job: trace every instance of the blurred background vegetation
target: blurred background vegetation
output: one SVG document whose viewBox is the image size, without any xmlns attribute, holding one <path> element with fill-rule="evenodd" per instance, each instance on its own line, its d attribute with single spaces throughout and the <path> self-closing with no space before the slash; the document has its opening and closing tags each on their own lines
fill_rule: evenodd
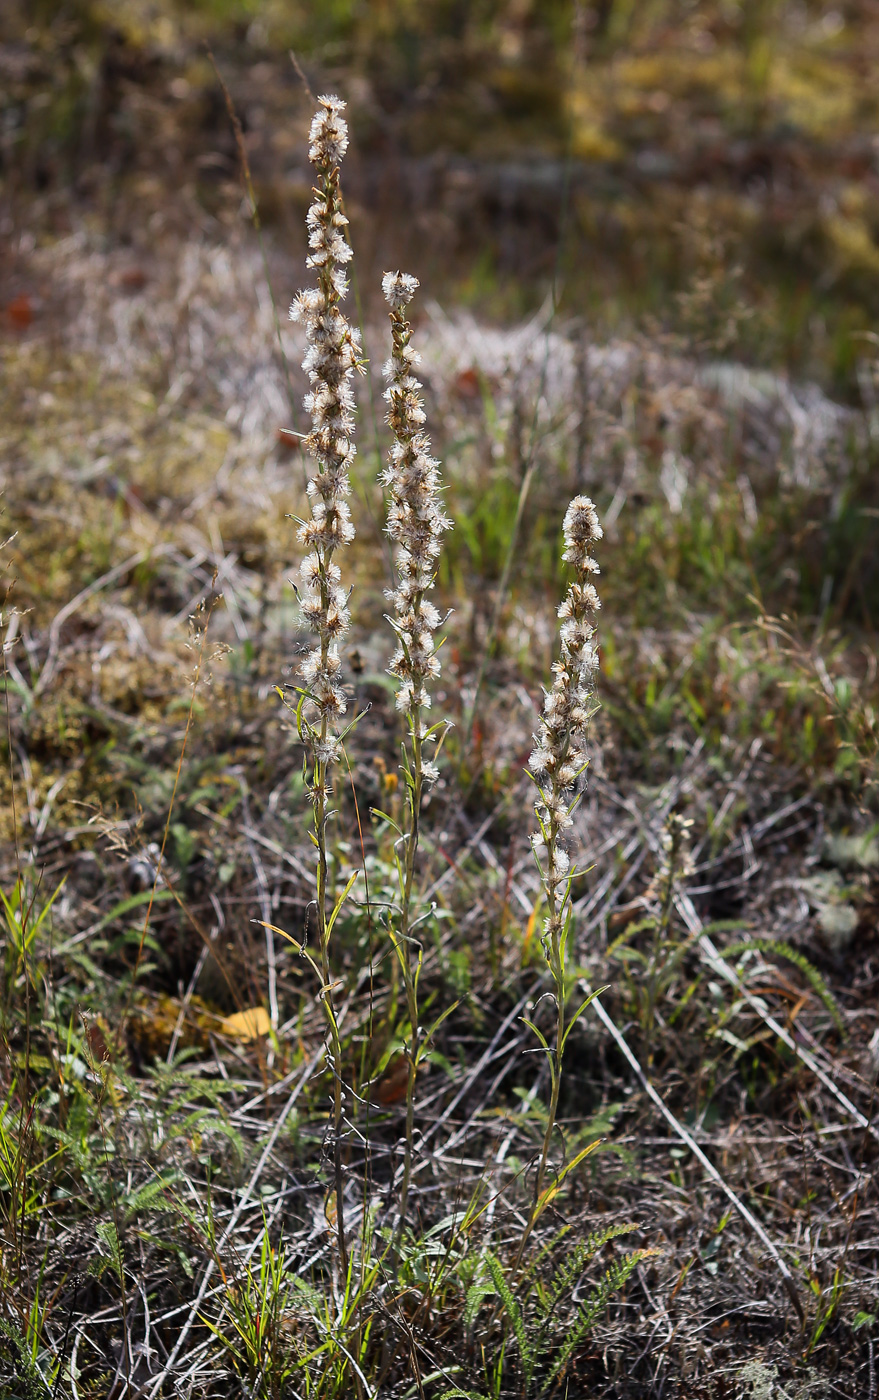
<svg viewBox="0 0 879 1400">
<path fill-rule="evenodd" d="M 483 646 L 492 610 L 486 594 L 503 574 L 523 477 L 536 466 L 506 609 L 547 607 L 561 585 L 555 539 L 570 490 L 589 489 L 607 522 L 605 604 L 616 625 L 605 640 L 606 705 L 629 750 L 664 748 L 669 732 L 771 734 L 779 756 L 832 776 L 873 771 L 876 749 L 873 648 L 877 618 L 879 222 L 879 7 L 871 0 L 826 4 L 778 0 L 7 0 L 0 13 L 0 346 L 6 371 L 3 414 L 12 472 L 4 500 L 8 530 L 19 530 L 17 601 L 37 627 L 124 554 L 188 522 L 227 543 L 266 586 L 285 628 L 292 618 L 289 521 L 301 471 L 274 436 L 281 421 L 295 422 L 303 388 L 289 331 L 281 364 L 220 70 L 235 106 L 264 231 L 269 278 L 281 310 L 301 278 L 311 177 L 305 140 L 314 92 L 337 90 L 347 99 L 353 139 L 343 175 L 355 256 L 353 298 L 379 368 L 380 273 L 396 265 L 418 272 L 432 345 L 425 368 L 436 445 L 446 464 L 456 529 L 441 582 L 450 601 L 469 600 L 460 629 L 462 674 Z M 375 390 L 363 388 L 358 485 L 375 528 L 381 431 Z M 374 560 L 381 535 L 362 515 L 364 632 L 384 627 Z M 533 681 L 544 675 L 550 653 L 523 643 L 517 663 Z"/>
<path fill-rule="evenodd" d="M 874 79 L 879 48 L 879 10 L 868 0 L 590 0 L 157 0 L 5 0 L 0 17 L 0 155 L 6 204 L 47 230 L 65 223 L 71 194 L 118 235 L 188 188 L 211 216 L 241 203 L 233 138 L 206 48 L 213 48 L 239 107 L 265 222 L 296 247 L 309 181 L 299 129 L 307 100 L 287 52 L 294 49 L 313 88 L 338 87 L 350 101 L 354 141 L 345 176 L 359 229 L 360 266 L 371 265 L 363 227 L 373 223 L 386 260 L 391 245 L 402 261 L 416 243 L 420 270 L 436 295 L 507 317 L 539 303 L 557 266 L 562 308 L 611 333 L 652 322 L 717 356 L 735 342 L 737 359 L 787 367 L 851 398 L 879 306 L 879 96 Z"/>
</svg>

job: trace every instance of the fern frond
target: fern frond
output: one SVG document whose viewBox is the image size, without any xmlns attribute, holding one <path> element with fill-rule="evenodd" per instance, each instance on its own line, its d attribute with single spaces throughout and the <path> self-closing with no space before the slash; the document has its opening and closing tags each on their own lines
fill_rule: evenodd
<svg viewBox="0 0 879 1400">
<path fill-rule="evenodd" d="M 610 1266 L 601 1280 L 592 1290 L 579 1309 L 566 1341 L 551 1371 L 547 1387 L 563 1371 L 572 1355 L 597 1318 L 606 1306 L 610 1298 L 624 1286 L 630 1275 L 642 1259 L 655 1253 L 655 1250 L 636 1250 Z"/>
<path fill-rule="evenodd" d="M 585 1242 L 581 1241 L 575 1246 L 564 1262 L 552 1275 L 545 1286 L 539 1290 L 539 1319 L 542 1326 L 552 1312 L 558 1300 L 580 1274 L 585 1266 L 589 1256 L 587 1252 Z"/>
<path fill-rule="evenodd" d="M 567 1259 L 554 1274 L 547 1291 L 545 1311 L 549 1313 L 564 1291 L 572 1285 L 588 1261 L 596 1254 L 611 1240 L 639 1229 L 638 1222 L 628 1221 L 594 1232 L 578 1244 Z"/>
<path fill-rule="evenodd" d="M 528 1339 L 521 1310 L 509 1286 L 503 1267 L 497 1257 L 490 1251 L 486 1251 L 485 1260 L 497 1292 L 510 1319 L 519 1349 L 527 1384 L 529 1385 L 534 1371 L 535 1356 Z"/>
<path fill-rule="evenodd" d="M 149 1207 L 154 1209 L 168 1212 L 176 1209 L 176 1203 L 164 1197 L 165 1191 L 176 1183 L 182 1174 L 175 1170 L 147 1183 L 129 1195 L 125 1197 L 122 1203 L 126 1222 Z M 162 1200 L 156 1201 L 159 1196 Z"/>
<path fill-rule="evenodd" d="M 784 959 L 797 967 L 830 1014 L 841 1035 L 845 1036 L 848 1030 L 835 999 L 826 982 L 818 970 L 801 951 L 786 942 L 763 937 L 759 937 L 735 943 L 720 951 L 723 958 L 731 958 L 745 951 L 756 949 L 763 953 L 769 953 Z"/>
<path fill-rule="evenodd" d="M 477 1281 L 472 1284 L 466 1294 L 463 1318 L 465 1328 L 469 1331 L 474 1325 L 480 1309 L 486 1297 L 495 1293 L 495 1287 L 491 1284 Z"/>
</svg>

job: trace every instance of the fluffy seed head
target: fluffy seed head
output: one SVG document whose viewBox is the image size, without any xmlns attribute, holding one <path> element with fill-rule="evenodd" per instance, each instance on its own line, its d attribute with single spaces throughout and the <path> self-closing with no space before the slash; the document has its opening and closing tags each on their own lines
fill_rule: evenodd
<svg viewBox="0 0 879 1400">
<path fill-rule="evenodd" d="M 576 573 L 558 610 L 560 622 L 560 656 L 552 667 L 553 683 L 546 695 L 528 767 L 540 795 L 536 810 L 547 834 L 548 859 L 543 870 L 551 910 L 546 931 L 551 934 L 560 927 L 561 907 L 559 892 L 569 879 L 570 859 L 561 842 L 562 833 L 573 824 L 570 811 L 574 786 L 588 762 L 586 743 L 588 725 L 593 709 L 594 676 L 599 660 L 593 640 L 595 632 L 594 620 L 601 603 L 591 579 L 599 570 L 589 551 L 603 534 L 593 502 L 579 495 L 569 505 L 563 524 L 564 547 L 563 558 L 575 566 Z"/>
<path fill-rule="evenodd" d="M 420 283 L 414 276 L 397 271 L 384 273 L 382 280 L 382 291 L 388 304 L 395 310 L 399 310 L 407 306 L 411 301 Z"/>
<path fill-rule="evenodd" d="M 317 272 L 317 285 L 297 292 L 290 308 L 290 318 L 304 325 L 307 343 L 303 366 L 311 386 L 303 402 L 313 424 L 302 445 L 316 465 L 307 487 L 312 516 L 299 528 L 299 540 L 310 551 L 299 568 L 299 597 L 301 622 L 318 640 L 300 663 L 300 675 L 309 698 L 309 716 L 320 722 L 322 732 L 311 728 L 314 763 L 324 767 L 338 759 L 338 745 L 326 728 L 346 713 L 346 699 L 337 678 L 341 665 L 339 645 L 351 624 L 346 590 L 341 586 L 341 572 L 332 556 L 336 550 L 350 543 L 355 533 L 347 500 L 350 490 L 348 471 L 356 449 L 353 440 L 355 400 L 351 380 L 361 361 L 360 334 L 349 325 L 340 304 L 348 290 L 344 268 L 353 255 L 345 233 L 348 221 L 342 208 L 338 166 L 348 147 L 348 127 L 341 114 L 346 104 L 336 96 L 320 96 L 310 132 L 309 158 L 317 169 L 317 183 L 307 217 L 309 251 L 306 265 Z"/>
<path fill-rule="evenodd" d="M 381 481 L 388 494 L 387 531 L 395 546 L 396 587 L 386 594 L 395 611 L 392 622 L 399 642 L 388 669 L 398 682 L 396 707 L 408 716 L 411 733 L 423 736 L 421 713 L 430 707 L 431 699 L 426 683 L 441 674 L 433 637 L 440 622 L 440 613 L 424 595 L 432 588 L 443 534 L 452 525 L 441 508 L 441 480 L 439 463 L 430 456 L 430 439 L 422 430 L 425 417 L 419 382 L 411 373 L 419 358 L 410 345 L 411 327 L 404 312 L 419 284 L 416 278 L 398 271 L 385 273 L 381 286 L 391 310 L 392 355 L 385 367 L 387 412 L 386 420 L 395 437 Z M 434 782 L 439 773 L 433 763 L 422 764 L 423 781 Z"/>
<path fill-rule="evenodd" d="M 312 120 L 309 137 L 309 160 L 317 166 L 335 167 L 343 158 L 348 148 L 348 131 L 347 124 L 341 114 L 347 104 L 336 96 L 327 95 L 318 97 L 318 109 Z"/>
</svg>

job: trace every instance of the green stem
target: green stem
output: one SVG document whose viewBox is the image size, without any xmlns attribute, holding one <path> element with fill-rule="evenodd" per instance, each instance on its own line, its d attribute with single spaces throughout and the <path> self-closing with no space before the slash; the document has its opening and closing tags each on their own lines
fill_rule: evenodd
<svg viewBox="0 0 879 1400">
<path fill-rule="evenodd" d="M 399 1219 L 396 1229 L 395 1244 L 399 1245 L 406 1218 L 413 1160 L 414 1126 L 414 1093 L 421 1042 L 417 994 L 418 957 L 413 970 L 413 951 L 409 936 L 412 892 L 419 833 L 420 808 L 423 786 L 423 750 L 421 736 L 421 706 L 413 706 L 409 713 L 413 763 L 413 784 L 409 796 L 411 821 L 410 830 L 406 836 L 406 849 L 400 928 L 400 961 L 404 980 L 410 1024 L 410 1040 L 408 1052 L 408 1065 L 404 1159 L 400 1195 Z M 416 610 L 420 604 L 421 593 L 415 599 Z"/>
<path fill-rule="evenodd" d="M 518 1272 L 526 1246 L 537 1219 L 540 1200 L 543 1190 L 558 1110 L 565 1031 L 565 971 L 562 952 L 563 900 L 561 909 L 558 904 L 555 879 L 553 874 L 559 829 L 555 818 L 550 819 L 547 843 L 547 857 L 549 876 L 545 885 L 549 912 L 548 916 L 550 945 L 548 963 L 555 990 L 556 1004 L 555 1050 L 550 1058 L 551 1092 L 547 1123 L 535 1180 L 531 1211 L 516 1254 L 513 1269 L 514 1276 Z"/>
</svg>

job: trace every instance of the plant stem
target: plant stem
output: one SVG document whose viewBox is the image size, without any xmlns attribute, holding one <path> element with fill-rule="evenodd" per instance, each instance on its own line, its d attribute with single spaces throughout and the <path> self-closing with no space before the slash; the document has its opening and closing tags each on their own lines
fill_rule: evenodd
<svg viewBox="0 0 879 1400">
<path fill-rule="evenodd" d="M 316 757 L 314 771 L 314 820 L 318 854 L 317 873 L 317 910 L 322 979 L 322 1002 L 329 1030 L 333 1080 L 333 1161 L 337 1235 L 343 1283 L 347 1280 L 349 1261 L 344 1222 L 342 1142 L 343 1112 L 342 1081 L 342 1050 L 332 988 L 332 976 L 329 959 L 329 931 L 326 910 L 328 875 L 326 840 L 327 762 Z M 327 719 L 324 714 L 321 721 L 321 742 L 327 739 Z M 322 650 L 328 645 L 325 637 L 322 641 Z"/>
<path fill-rule="evenodd" d="M 592 501 L 583 496 L 575 496 L 566 512 L 563 529 L 565 544 L 563 559 L 576 565 L 576 574 L 559 609 L 561 647 L 559 659 L 553 666 L 554 680 L 551 690 L 547 691 L 528 771 L 541 796 L 536 809 L 541 834 L 533 840 L 548 912 L 540 942 L 554 987 L 556 1006 L 555 1046 L 551 1049 L 540 1031 L 535 1028 L 550 1062 L 551 1092 L 547 1123 L 535 1179 L 532 1206 L 516 1255 L 514 1273 L 518 1271 L 528 1239 L 545 1204 L 545 1182 L 558 1109 L 563 1053 L 567 1032 L 565 1020 L 567 982 L 565 961 L 570 923 L 571 873 L 570 859 L 562 839 L 564 831 L 573 824 L 572 813 L 577 801 L 575 786 L 589 762 L 585 747 L 593 690 L 592 674 L 598 663 L 593 641 L 595 628 L 591 620 L 601 604 L 590 577 L 599 571 L 588 551 L 603 535 Z"/>
<path fill-rule="evenodd" d="M 439 775 L 433 763 L 425 763 L 424 746 L 435 739 L 435 731 L 424 727 L 424 715 L 431 703 L 425 682 L 441 673 L 432 636 L 440 622 L 439 613 L 426 596 L 433 586 L 441 536 L 451 523 L 441 511 L 439 463 L 430 458 L 430 438 L 421 430 L 425 419 L 420 383 L 412 374 L 420 359 L 410 346 L 411 327 L 405 312 L 418 285 L 416 278 L 399 272 L 384 275 L 381 288 L 391 309 L 392 355 L 386 368 L 388 412 L 386 420 L 395 437 L 382 482 L 389 490 L 387 531 L 396 546 L 395 585 L 387 595 L 394 605 L 394 615 L 390 620 L 399 643 L 388 670 L 401 681 L 396 703 L 407 719 L 412 750 L 404 750 L 409 829 L 397 843 L 404 853 L 398 863 L 400 906 L 398 929 L 389 926 L 389 934 L 403 976 L 410 1027 L 406 1056 L 408 1061 L 404 1155 L 395 1248 L 399 1245 L 405 1225 L 414 1157 L 414 1097 L 418 1066 L 425 1042 L 419 1024 L 418 989 L 423 950 L 412 937 L 412 906 L 421 806 L 425 786 Z"/>
<path fill-rule="evenodd" d="M 423 784 L 422 763 L 421 707 L 414 704 L 409 713 L 410 731 L 413 745 L 412 786 L 409 791 L 411 825 L 405 839 L 405 862 L 400 927 L 400 945 L 398 949 L 406 993 L 410 1025 L 406 1103 L 406 1118 L 403 1172 L 401 1185 L 399 1215 L 395 1243 L 399 1244 L 406 1217 L 413 1159 L 414 1121 L 414 1094 L 421 1043 L 417 997 L 420 950 L 413 970 L 410 934 L 412 890 L 419 833 L 419 819 Z"/>
<path fill-rule="evenodd" d="M 339 721 L 347 705 L 337 678 L 341 661 L 336 645 L 349 626 L 346 592 L 341 588 L 341 573 L 333 558 L 336 548 L 353 540 L 354 532 L 345 498 L 350 489 L 354 400 L 349 381 L 359 364 L 359 340 L 339 309 L 348 287 L 342 269 L 352 254 L 343 232 L 347 222 L 340 208 L 339 163 L 348 145 L 347 125 L 339 114 L 345 104 L 335 97 L 322 97 L 311 127 L 309 157 L 319 175 L 308 217 L 310 255 L 307 264 L 317 270 L 318 290 L 298 292 L 291 307 L 291 318 L 305 322 L 308 351 L 303 363 L 313 387 L 305 401 L 312 418 L 312 430 L 304 442 L 318 469 L 306 484 L 311 503 L 311 521 L 300 521 L 299 540 L 313 550 L 300 565 L 300 606 L 306 626 L 319 637 L 319 647 L 304 658 L 300 669 L 305 683 L 297 716 L 300 736 L 310 751 L 312 764 L 311 796 L 317 854 L 316 902 L 322 987 L 320 995 L 328 1028 L 328 1047 L 333 1078 L 333 1166 L 337 1235 L 344 1290 L 348 1287 L 349 1260 L 344 1221 L 342 1144 L 344 1107 L 342 1047 L 334 996 L 329 944 L 337 906 L 328 918 L 329 880 L 327 846 L 328 801 L 331 795 L 330 767 L 340 754 Z"/>
<path fill-rule="evenodd" d="M 546 883 L 546 893 L 549 910 L 548 921 L 549 952 L 547 960 L 555 991 L 556 1007 L 555 1048 L 549 1056 L 551 1077 L 551 1091 L 547 1122 L 535 1180 L 531 1211 L 519 1245 L 514 1263 L 514 1273 L 519 1269 L 524 1251 L 537 1219 L 539 1204 L 543 1189 L 558 1109 L 565 1030 L 566 981 L 564 964 L 563 925 L 565 897 L 559 906 L 556 882 L 552 879 L 559 833 L 559 825 L 555 818 L 551 818 L 548 826 L 546 846 L 550 876 Z"/>
</svg>

